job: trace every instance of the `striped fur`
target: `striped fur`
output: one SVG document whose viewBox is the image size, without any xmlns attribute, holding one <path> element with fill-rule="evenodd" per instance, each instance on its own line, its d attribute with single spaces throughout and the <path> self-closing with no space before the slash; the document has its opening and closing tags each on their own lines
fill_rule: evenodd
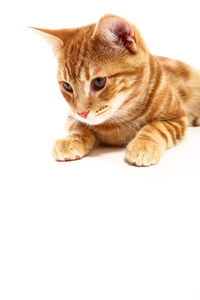
<svg viewBox="0 0 200 300">
<path fill-rule="evenodd" d="M 137 28 L 124 19 L 111 15 L 105 15 L 97 24 L 93 24 L 79 28 L 59 30 L 50 30 L 36 29 L 51 38 L 50 43 L 58 60 L 58 68 L 57 77 L 61 92 L 71 108 L 71 112 L 67 121 L 67 138 L 56 141 L 53 150 L 53 157 L 58 160 L 71 160 L 85 156 L 93 147 L 96 140 L 112 145 L 127 145 L 126 159 L 129 163 L 141 166 L 148 166 L 157 163 L 165 150 L 174 146 L 183 139 L 187 126 L 200 126 L 200 72 L 180 61 L 151 55 Z M 107 77 L 107 82 L 105 88 L 97 92 L 91 91 L 91 80 L 97 77 Z M 73 93 L 69 93 L 63 88 L 62 81 L 68 82 L 73 88 Z M 77 115 L 77 111 L 89 111 L 88 119 L 83 119 Z"/>
</svg>

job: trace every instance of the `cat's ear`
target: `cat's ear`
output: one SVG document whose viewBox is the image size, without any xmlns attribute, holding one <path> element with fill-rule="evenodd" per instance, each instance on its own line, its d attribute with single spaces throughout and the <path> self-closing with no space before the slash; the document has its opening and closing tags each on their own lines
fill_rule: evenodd
<svg viewBox="0 0 200 300">
<path fill-rule="evenodd" d="M 41 28 L 29 27 L 32 29 L 38 34 L 50 45 L 52 49 L 54 54 L 57 55 L 57 54 L 63 46 L 63 42 L 61 38 L 60 39 L 58 30 L 42 29 Z"/>
<path fill-rule="evenodd" d="M 72 39 L 76 32 L 77 32 L 78 28 L 62 29 L 47 29 L 32 27 L 28 27 L 32 29 L 42 37 L 51 47 L 55 56 L 56 56 L 69 40 Z"/>
<path fill-rule="evenodd" d="M 132 24 L 120 17 L 113 15 L 105 15 L 105 16 L 101 18 L 97 24 L 94 32 L 93 37 L 97 35 L 98 36 L 105 41 L 110 44 L 117 46 L 117 47 L 122 46 L 129 50 L 130 52 L 135 53 L 137 50 L 137 45 L 136 38 L 133 26 Z"/>
</svg>

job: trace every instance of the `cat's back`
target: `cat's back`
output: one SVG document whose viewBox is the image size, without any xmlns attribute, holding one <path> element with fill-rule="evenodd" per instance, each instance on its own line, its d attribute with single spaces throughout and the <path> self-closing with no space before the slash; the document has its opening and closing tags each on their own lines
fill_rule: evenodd
<svg viewBox="0 0 200 300">
<path fill-rule="evenodd" d="M 188 125 L 200 125 L 200 71 L 189 65 L 178 60 L 168 58 L 160 56 L 155 57 L 159 61 L 165 74 L 167 80 L 179 97 L 184 106 L 186 113 L 188 117 Z"/>
<path fill-rule="evenodd" d="M 182 62 L 179 60 L 177 60 L 165 57 L 159 56 L 154 57 L 159 61 L 165 74 L 167 81 L 173 86 L 178 89 L 180 86 L 184 84 L 186 88 L 188 86 L 190 81 L 193 76 L 194 71 L 195 72 L 197 73 L 197 70 L 187 64 Z"/>
</svg>

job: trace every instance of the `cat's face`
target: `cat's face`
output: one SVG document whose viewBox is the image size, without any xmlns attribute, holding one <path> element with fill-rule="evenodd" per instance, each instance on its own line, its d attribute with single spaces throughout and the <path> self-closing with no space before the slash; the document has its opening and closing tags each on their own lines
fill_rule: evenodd
<svg viewBox="0 0 200 300">
<path fill-rule="evenodd" d="M 129 57 L 129 53 L 113 53 L 113 51 L 108 49 L 101 49 L 100 44 L 96 45 L 96 50 L 92 49 L 93 45 L 86 39 L 82 40 L 82 50 L 76 40 L 66 48 L 62 55 L 62 57 L 59 61 L 57 77 L 62 94 L 68 103 L 75 118 L 91 125 L 99 124 L 110 118 L 112 118 L 122 105 L 130 96 L 132 92 L 131 86 L 132 88 L 135 78 L 135 70 L 130 68 Z M 97 52 L 99 55 L 102 50 L 102 54 L 98 56 Z M 73 48 L 73 52 L 69 50 Z"/>
<path fill-rule="evenodd" d="M 131 24 L 120 18 L 115 16 L 104 16 L 98 23 L 75 29 L 68 30 L 46 31 L 47 35 L 45 37 L 49 42 L 49 37 L 58 61 L 58 67 L 57 78 L 60 88 L 62 94 L 68 103 L 75 118 L 90 125 L 96 125 L 102 123 L 106 120 L 116 118 L 125 108 L 130 99 L 138 96 L 141 88 L 141 81 L 145 71 L 146 53 L 146 49 L 142 41 L 138 42 L 140 36 L 138 32 L 136 37 L 136 31 Z M 52 36 L 56 37 L 52 44 Z"/>
</svg>

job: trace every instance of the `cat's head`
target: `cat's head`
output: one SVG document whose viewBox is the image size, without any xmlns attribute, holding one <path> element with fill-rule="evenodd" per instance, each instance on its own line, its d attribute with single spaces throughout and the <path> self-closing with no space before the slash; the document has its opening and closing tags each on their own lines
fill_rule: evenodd
<svg viewBox="0 0 200 300">
<path fill-rule="evenodd" d="M 122 18 L 112 15 L 105 15 L 98 23 L 78 28 L 54 30 L 34 28 L 41 35 L 46 39 L 51 46 L 58 61 L 57 79 L 60 87 L 61 92 L 68 103 L 75 118 L 90 125 L 95 125 L 118 116 L 124 111 L 126 104 L 132 98 L 136 98 L 141 92 L 141 83 L 144 75 L 148 57 L 148 51 L 137 28 Z"/>
</svg>

